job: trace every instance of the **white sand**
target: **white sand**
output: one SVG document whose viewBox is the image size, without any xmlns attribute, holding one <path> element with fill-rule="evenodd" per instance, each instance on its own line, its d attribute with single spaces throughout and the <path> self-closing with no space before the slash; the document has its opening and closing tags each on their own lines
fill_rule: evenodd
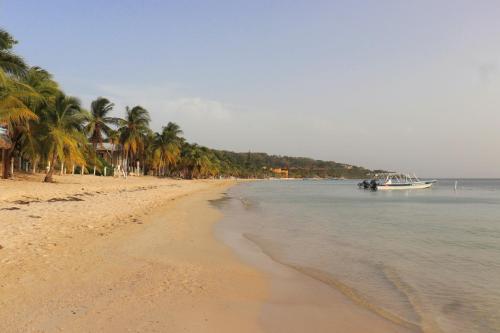
<svg viewBox="0 0 500 333">
<path fill-rule="evenodd" d="M 0 181 L 0 209 L 16 207 L 20 210 L 0 210 L 0 264 L 0 332 L 9 332 L 254 332 L 259 330 L 258 319 L 261 304 L 265 296 L 266 281 L 260 272 L 239 262 L 227 247 L 215 241 L 212 235 L 212 225 L 219 217 L 219 213 L 209 205 L 207 200 L 217 198 L 220 192 L 233 183 L 226 181 L 188 181 L 160 180 L 151 177 L 133 178 L 126 180 L 85 176 L 66 176 L 58 179 L 58 184 L 22 181 Z M 51 198 L 79 197 L 85 201 L 68 201 L 46 202 Z M 19 200 L 34 201 L 28 204 L 14 203 Z"/>
</svg>

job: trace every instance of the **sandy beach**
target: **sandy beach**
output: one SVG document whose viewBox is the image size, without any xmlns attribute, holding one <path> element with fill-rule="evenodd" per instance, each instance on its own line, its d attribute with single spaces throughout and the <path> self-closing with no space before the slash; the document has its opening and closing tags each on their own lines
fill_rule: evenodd
<svg viewBox="0 0 500 333">
<path fill-rule="evenodd" d="M 217 199 L 236 181 L 184 180 L 167 180 L 150 177 L 119 179 L 85 176 L 60 176 L 55 184 L 43 184 L 38 177 L 31 176 L 25 179 L 0 182 L 0 332 L 304 332 L 312 329 L 317 332 L 329 332 L 333 329 L 352 332 L 401 332 L 398 327 L 357 306 L 335 290 L 273 262 L 255 250 L 252 255 L 236 254 L 214 236 L 213 224 L 221 218 L 221 213 L 208 202 Z"/>
<path fill-rule="evenodd" d="M 29 181 L 0 181 L 0 243 L 2 247 L 0 251 L 0 332 L 173 332 L 186 331 L 251 332 L 258 331 L 259 306 L 265 296 L 265 284 L 261 273 L 237 260 L 227 247 L 215 241 L 212 235 L 212 225 L 219 217 L 218 211 L 209 207 L 207 200 L 216 198 L 233 181 L 188 181 L 162 180 L 146 177 L 125 180 L 97 177 L 60 177 L 57 184 L 42 184 L 36 179 Z"/>
</svg>

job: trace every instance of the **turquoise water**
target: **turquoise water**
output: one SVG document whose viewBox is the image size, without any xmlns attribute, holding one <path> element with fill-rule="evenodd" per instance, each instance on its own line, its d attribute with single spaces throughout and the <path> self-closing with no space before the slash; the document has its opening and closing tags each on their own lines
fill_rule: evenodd
<svg viewBox="0 0 500 333">
<path fill-rule="evenodd" d="M 432 189 L 422 190 L 371 192 L 357 189 L 355 181 L 266 181 L 241 184 L 231 189 L 220 206 L 226 217 L 225 225 L 243 234 L 274 259 L 330 284 L 359 304 L 389 319 L 426 332 L 500 332 L 500 180 L 459 180 L 457 192 L 453 189 L 455 180 L 441 180 Z"/>
</svg>

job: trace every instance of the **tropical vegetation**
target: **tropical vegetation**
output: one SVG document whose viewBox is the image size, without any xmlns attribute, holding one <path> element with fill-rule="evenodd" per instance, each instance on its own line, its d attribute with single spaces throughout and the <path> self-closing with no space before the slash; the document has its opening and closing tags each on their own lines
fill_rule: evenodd
<svg viewBox="0 0 500 333">
<path fill-rule="evenodd" d="M 178 124 L 170 122 L 157 133 L 150 128 L 151 119 L 148 110 L 141 106 L 125 107 L 123 118 L 115 116 L 115 105 L 105 97 L 97 97 L 90 105 L 90 109 L 86 110 L 78 98 L 66 95 L 49 72 L 41 68 L 28 66 L 22 58 L 12 51 L 17 42 L 7 31 L 0 29 L 0 150 L 2 147 L 2 178 L 9 178 L 14 170 L 33 173 L 45 172 L 45 182 L 53 182 L 55 173 L 92 173 L 98 175 L 139 175 L 148 174 L 160 177 L 199 178 L 226 177 L 269 177 L 286 175 L 290 177 L 342 177 L 351 178 L 366 177 L 371 171 L 366 169 L 334 162 L 317 161 L 311 159 L 269 155 L 262 153 L 238 153 L 211 149 L 186 141 Z"/>
</svg>

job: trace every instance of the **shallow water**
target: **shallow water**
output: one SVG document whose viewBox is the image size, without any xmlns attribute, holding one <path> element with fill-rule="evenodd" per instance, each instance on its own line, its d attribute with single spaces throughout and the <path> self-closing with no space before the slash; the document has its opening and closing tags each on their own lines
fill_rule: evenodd
<svg viewBox="0 0 500 333">
<path fill-rule="evenodd" d="M 337 288 L 357 303 L 384 317 L 411 327 L 418 326 L 425 332 L 500 332 L 500 180 L 458 180 L 458 190 L 454 191 L 455 180 L 440 180 L 432 189 L 422 190 L 373 192 L 358 190 L 354 181 L 322 181 L 267 181 L 247 183 L 232 188 L 219 204 L 226 217 L 225 226 L 242 233 L 274 259 L 297 269 Z"/>
</svg>

